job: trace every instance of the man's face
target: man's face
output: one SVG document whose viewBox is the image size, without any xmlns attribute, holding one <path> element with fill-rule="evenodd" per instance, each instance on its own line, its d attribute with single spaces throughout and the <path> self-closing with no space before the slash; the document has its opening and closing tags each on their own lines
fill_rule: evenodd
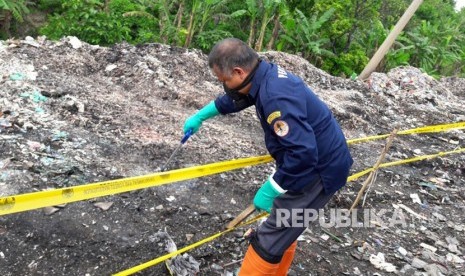
<svg viewBox="0 0 465 276">
<path fill-rule="evenodd" d="M 213 66 L 212 70 L 214 74 L 220 82 L 224 84 L 227 88 L 232 89 L 239 87 L 247 76 L 247 74 L 243 69 L 239 67 L 235 67 L 232 71 L 230 75 L 223 74 L 218 68 L 217 66 Z M 246 93 L 247 87 L 243 88 L 238 92 L 245 93 Z"/>
</svg>

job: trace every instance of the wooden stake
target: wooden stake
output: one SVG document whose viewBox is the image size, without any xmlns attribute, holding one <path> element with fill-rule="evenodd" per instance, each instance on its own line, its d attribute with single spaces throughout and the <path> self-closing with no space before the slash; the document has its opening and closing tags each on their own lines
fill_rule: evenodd
<svg viewBox="0 0 465 276">
<path fill-rule="evenodd" d="M 237 217 L 227 224 L 226 229 L 230 229 L 236 226 L 244 220 L 249 216 L 256 210 L 254 205 L 252 204 L 251 204 L 237 216 Z"/>
<path fill-rule="evenodd" d="M 358 204 L 366 188 L 371 185 L 375 178 L 374 177 L 376 174 L 378 169 L 391 145 L 394 138 L 397 132 L 396 128 L 390 135 L 382 152 L 380 156 L 375 164 L 373 168 L 373 170 L 369 175 L 363 184 L 354 202 L 349 211 L 352 211 Z"/>
</svg>

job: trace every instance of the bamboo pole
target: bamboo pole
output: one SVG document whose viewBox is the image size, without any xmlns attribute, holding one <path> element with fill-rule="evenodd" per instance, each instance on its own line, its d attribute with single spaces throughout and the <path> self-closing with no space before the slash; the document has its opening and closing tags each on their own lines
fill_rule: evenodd
<svg viewBox="0 0 465 276">
<path fill-rule="evenodd" d="M 411 4 L 397 23 L 394 28 L 390 33 L 383 43 L 358 77 L 358 79 L 363 80 L 367 79 L 376 68 L 381 61 L 384 57 L 400 33 L 404 28 L 420 5 L 422 4 L 423 0 L 413 0 Z"/>
</svg>

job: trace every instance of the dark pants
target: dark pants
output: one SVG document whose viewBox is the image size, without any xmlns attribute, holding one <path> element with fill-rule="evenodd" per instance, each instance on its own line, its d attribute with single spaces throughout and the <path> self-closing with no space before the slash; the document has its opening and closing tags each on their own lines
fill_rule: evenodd
<svg viewBox="0 0 465 276">
<path fill-rule="evenodd" d="M 305 209 L 312 209 L 317 211 L 325 206 L 335 193 L 327 194 L 325 192 L 321 180 L 319 180 L 305 187 L 301 192 L 287 192 L 277 197 L 274 201 L 271 213 L 267 220 L 259 226 L 254 236 L 251 240 L 251 243 L 257 253 L 266 261 L 272 263 L 279 263 L 286 249 L 305 231 L 306 227 L 292 227 L 293 217 L 286 218 L 287 224 L 283 223 L 283 213 L 292 214 L 292 209 L 302 210 Z M 277 209 L 279 209 L 279 218 L 277 215 Z M 289 224 L 291 227 L 285 227 Z"/>
</svg>

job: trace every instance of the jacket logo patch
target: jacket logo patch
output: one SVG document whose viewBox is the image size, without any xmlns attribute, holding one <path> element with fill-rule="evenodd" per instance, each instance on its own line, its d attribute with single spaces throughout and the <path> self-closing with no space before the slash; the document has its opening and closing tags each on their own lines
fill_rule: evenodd
<svg viewBox="0 0 465 276">
<path fill-rule="evenodd" d="M 280 117 L 281 117 L 281 113 L 280 111 L 276 111 L 272 113 L 268 116 L 267 120 L 268 124 L 272 125 L 270 124 L 276 119 Z"/>
<path fill-rule="evenodd" d="M 277 120 L 273 125 L 274 131 L 278 136 L 282 137 L 286 136 L 289 132 L 289 126 L 285 121 L 281 120 Z"/>
</svg>

